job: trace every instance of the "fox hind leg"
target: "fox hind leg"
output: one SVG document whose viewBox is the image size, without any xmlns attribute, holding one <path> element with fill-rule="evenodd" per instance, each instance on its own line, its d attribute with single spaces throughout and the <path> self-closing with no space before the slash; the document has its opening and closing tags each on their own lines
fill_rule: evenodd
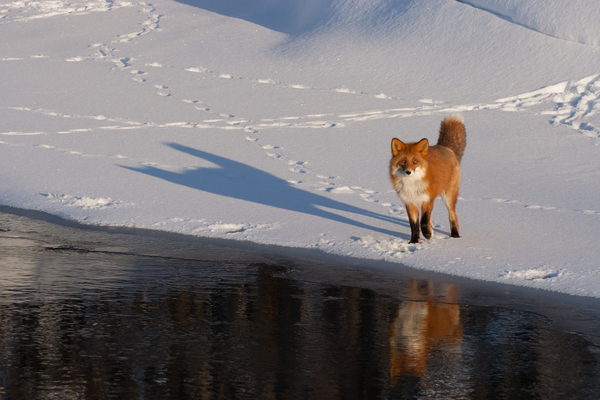
<svg viewBox="0 0 600 400">
<path fill-rule="evenodd" d="M 451 237 L 456 238 L 460 238 L 459 232 L 459 228 L 456 214 L 455 210 L 458 194 L 457 192 L 455 196 L 449 196 L 446 194 L 442 194 L 442 198 L 448 210 L 451 233 Z"/>
<path fill-rule="evenodd" d="M 455 212 L 454 214 L 454 218 L 450 217 L 451 237 L 456 238 L 460 238 L 458 224 Z"/>
</svg>

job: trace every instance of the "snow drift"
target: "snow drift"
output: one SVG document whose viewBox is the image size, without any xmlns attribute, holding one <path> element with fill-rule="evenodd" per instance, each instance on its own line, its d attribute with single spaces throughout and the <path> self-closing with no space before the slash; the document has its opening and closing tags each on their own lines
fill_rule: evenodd
<svg viewBox="0 0 600 400">
<path fill-rule="evenodd" d="M 493 13 L 500 17 L 543 34 L 569 41 L 595 46 L 600 46 L 600 8 L 595 0 L 546 1 L 542 0 L 523 1 L 517 0 L 459 0 L 462 2 Z"/>
</svg>

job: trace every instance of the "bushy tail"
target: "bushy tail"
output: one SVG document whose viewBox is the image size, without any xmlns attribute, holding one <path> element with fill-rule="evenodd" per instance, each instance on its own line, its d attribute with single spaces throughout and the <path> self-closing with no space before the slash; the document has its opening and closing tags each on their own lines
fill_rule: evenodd
<svg viewBox="0 0 600 400">
<path fill-rule="evenodd" d="M 458 161 L 460 162 L 462 158 L 466 144 L 466 132 L 462 117 L 455 115 L 451 115 L 446 117 L 441 123 L 438 142 L 437 144 L 451 149 L 456 155 Z"/>
</svg>

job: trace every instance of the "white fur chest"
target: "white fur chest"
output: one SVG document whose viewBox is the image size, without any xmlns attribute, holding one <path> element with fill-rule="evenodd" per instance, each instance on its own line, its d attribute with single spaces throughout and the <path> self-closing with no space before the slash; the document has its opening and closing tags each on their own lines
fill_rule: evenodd
<svg viewBox="0 0 600 400">
<path fill-rule="evenodd" d="M 430 198 L 427 192 L 428 184 L 423 179 L 425 175 L 425 171 L 421 168 L 416 168 L 414 175 L 406 176 L 401 168 L 394 172 L 394 175 L 396 179 L 394 185 L 396 191 L 400 199 L 406 204 L 413 204 L 418 205 L 430 201 Z"/>
</svg>

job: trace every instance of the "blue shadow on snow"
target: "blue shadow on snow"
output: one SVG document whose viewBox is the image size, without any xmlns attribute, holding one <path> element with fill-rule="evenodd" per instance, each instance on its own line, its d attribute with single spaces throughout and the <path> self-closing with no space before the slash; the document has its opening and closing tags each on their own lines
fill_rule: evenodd
<svg viewBox="0 0 600 400">
<path fill-rule="evenodd" d="M 165 143 L 171 148 L 205 160 L 218 165 L 218 168 L 197 168 L 178 173 L 151 167 L 136 168 L 123 166 L 124 168 L 197 190 L 286 210 L 312 215 L 353 226 L 372 230 L 386 235 L 408 237 L 397 232 L 370 225 L 323 209 L 322 208 L 355 214 L 387 222 L 407 226 L 406 222 L 344 203 L 316 194 L 295 187 L 285 180 L 251 166 L 223 157 L 174 143 Z"/>
<path fill-rule="evenodd" d="M 333 0 L 216 0 L 176 0 L 181 3 L 230 17 L 241 19 L 277 31 L 294 36 L 298 36 L 311 31 L 327 21 L 331 14 Z"/>
<path fill-rule="evenodd" d="M 268 29 L 288 34 L 293 38 L 312 32 L 322 27 L 338 23 L 346 25 L 346 29 L 352 30 L 356 28 L 362 29 L 379 25 L 396 25 L 395 18 L 410 9 L 418 0 L 398 0 L 383 2 L 356 1 L 352 2 L 342 2 L 338 0 L 176 0 L 180 3 L 223 15 L 244 20 L 254 24 L 260 25 Z"/>
</svg>

